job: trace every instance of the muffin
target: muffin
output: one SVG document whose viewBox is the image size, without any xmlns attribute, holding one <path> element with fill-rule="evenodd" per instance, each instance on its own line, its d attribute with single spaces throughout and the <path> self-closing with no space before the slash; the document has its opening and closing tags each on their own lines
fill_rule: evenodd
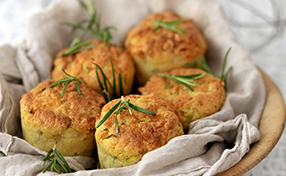
<svg viewBox="0 0 286 176">
<path fill-rule="evenodd" d="M 101 68 L 111 84 L 113 83 L 112 67 L 110 61 L 113 63 L 114 70 L 116 81 L 116 91 L 119 96 L 119 82 L 118 75 L 120 72 L 122 77 L 123 91 L 124 94 L 130 94 L 133 85 L 135 70 L 133 61 L 129 53 L 123 49 L 113 44 L 105 45 L 107 44 L 100 40 L 90 40 L 91 44 L 95 44 L 96 46 L 90 49 L 84 50 L 74 54 L 58 58 L 54 62 L 54 67 L 51 76 L 53 80 L 58 80 L 67 77 L 62 71 L 62 68 L 68 73 L 76 77 L 82 78 L 88 86 L 97 91 L 102 91 L 96 77 L 95 66 L 93 63 L 98 64 Z M 108 84 L 108 90 L 109 94 L 113 94 L 111 87 Z M 63 48 L 63 50 L 59 52 L 57 56 L 61 55 L 67 50 Z M 99 70 L 98 71 L 101 80 L 103 81 L 102 76 Z"/>
<path fill-rule="evenodd" d="M 63 88 L 62 85 L 58 85 L 51 88 L 48 87 L 54 82 L 51 80 L 46 80 L 30 91 L 30 92 L 23 94 L 20 102 L 21 112 L 21 121 L 23 134 L 23 138 L 32 145 L 44 151 L 49 151 L 55 144 L 55 139 L 57 142 L 57 149 L 62 155 L 69 156 L 79 155 L 86 156 L 92 156 L 95 149 L 95 142 L 94 138 L 95 128 L 95 120 L 100 116 L 101 108 L 105 105 L 105 101 L 104 97 L 84 84 L 80 84 L 80 89 L 82 94 L 77 93 L 76 82 L 74 81 L 69 84 L 65 90 L 63 98 L 60 96 Z"/>
<path fill-rule="evenodd" d="M 136 111 L 132 109 L 132 115 L 129 114 L 128 110 L 123 110 L 122 113 L 117 115 L 119 133 L 116 132 L 115 123 L 115 116 L 114 112 L 98 129 L 97 127 L 95 135 L 99 159 L 101 168 L 110 168 L 126 166 L 138 163 L 145 154 L 164 145 L 173 138 L 183 134 L 183 128 L 170 102 L 164 100 L 154 96 L 129 95 L 125 97 L 125 100 L 129 101 L 133 104 L 142 108 L 156 113 L 156 115 L 147 114 Z M 100 119 L 96 120 L 97 125 L 104 116 L 120 99 L 116 99 L 106 104 L 103 108 Z"/>
<path fill-rule="evenodd" d="M 156 27 L 151 20 L 154 20 L 168 22 L 182 20 L 182 18 L 173 12 L 163 12 L 165 13 L 151 14 L 138 25 L 129 31 L 125 42 L 125 46 L 132 56 L 134 60 L 136 68 L 136 81 L 139 86 L 143 86 L 152 75 L 158 72 L 169 71 L 175 68 L 188 67 L 196 62 L 197 59 L 203 60 L 207 46 L 203 36 L 202 35 L 195 25 L 192 19 L 183 19 L 184 22 L 175 26 L 186 31 L 183 35 L 164 28 L 159 27 L 157 31 L 153 31 Z"/>
<path fill-rule="evenodd" d="M 224 83 L 219 79 L 215 77 L 210 74 L 207 74 L 195 81 L 200 82 L 197 86 L 192 87 L 193 91 L 181 84 L 171 79 L 162 77 L 157 75 L 152 76 L 149 80 L 144 87 L 139 88 L 139 92 L 143 95 L 147 95 L 154 94 L 161 97 L 166 98 L 172 102 L 175 109 L 180 120 L 183 125 L 185 131 L 187 131 L 189 127 L 189 123 L 198 119 L 205 117 L 214 113 L 218 111 L 222 106 L 225 100 L 225 94 Z M 188 75 L 206 73 L 202 70 L 193 68 L 179 68 L 166 73 L 170 75 Z"/>
</svg>

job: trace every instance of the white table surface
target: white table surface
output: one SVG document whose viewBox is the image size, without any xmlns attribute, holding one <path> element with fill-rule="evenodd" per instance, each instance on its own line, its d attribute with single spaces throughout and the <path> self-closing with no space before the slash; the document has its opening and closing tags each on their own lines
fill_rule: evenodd
<svg viewBox="0 0 286 176">
<path fill-rule="evenodd" d="M 250 2 L 247 0 L 215 0 L 220 3 L 233 31 L 241 44 L 251 55 L 253 60 L 276 84 L 282 93 L 285 101 L 286 95 L 286 32 L 285 24 L 286 26 L 286 0 L 251 0 Z M 25 37 L 26 27 L 27 21 L 31 16 L 45 8 L 49 5 L 59 0 L 0 0 L 0 46 L 4 44 L 9 44 L 16 47 Z M 246 173 L 245 176 L 281 176 L 286 175 L 286 132 L 284 131 L 279 141 L 275 147 L 266 158 L 255 167 Z"/>
</svg>

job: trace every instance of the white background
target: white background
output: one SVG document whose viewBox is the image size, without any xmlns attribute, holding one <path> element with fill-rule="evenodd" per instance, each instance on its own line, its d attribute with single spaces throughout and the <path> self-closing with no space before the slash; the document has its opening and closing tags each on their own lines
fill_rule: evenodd
<svg viewBox="0 0 286 176">
<path fill-rule="evenodd" d="M 267 74 L 268 74 L 277 85 L 281 91 L 285 101 L 286 95 L 286 36 L 285 32 L 286 18 L 286 0 L 215 0 L 220 3 L 232 29 L 241 44 L 251 55 L 254 62 Z M 0 45 L 9 44 L 13 46 L 17 46 L 24 39 L 26 31 L 26 25 L 29 18 L 54 3 L 59 0 L 0 0 Z M 284 131 L 278 143 L 269 155 L 264 160 L 251 170 L 244 175 L 246 176 L 261 176 L 286 175 L 286 135 Z"/>
</svg>

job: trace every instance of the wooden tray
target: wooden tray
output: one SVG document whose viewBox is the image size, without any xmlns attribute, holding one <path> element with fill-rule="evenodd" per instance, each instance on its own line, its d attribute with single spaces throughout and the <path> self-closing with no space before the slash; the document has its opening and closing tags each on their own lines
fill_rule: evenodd
<svg viewBox="0 0 286 176">
<path fill-rule="evenodd" d="M 260 121 L 259 127 L 260 137 L 260 141 L 259 141 L 251 146 L 249 153 L 246 154 L 239 163 L 227 170 L 216 175 L 241 175 L 245 173 L 251 169 L 255 166 L 267 156 L 277 143 L 282 134 L 285 124 L 285 117 L 286 119 L 285 110 L 285 104 L 282 95 L 279 90 L 275 84 L 263 71 L 259 69 L 263 78 L 264 83 L 266 88 L 266 97 L 267 95 L 265 107 Z"/>
</svg>

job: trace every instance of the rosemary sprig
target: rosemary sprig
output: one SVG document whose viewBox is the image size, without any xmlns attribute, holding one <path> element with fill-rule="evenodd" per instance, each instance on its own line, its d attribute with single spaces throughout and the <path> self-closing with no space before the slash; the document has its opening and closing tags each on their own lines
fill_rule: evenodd
<svg viewBox="0 0 286 176">
<path fill-rule="evenodd" d="M 118 126 L 118 121 L 117 117 L 119 113 L 120 115 L 124 109 L 127 109 L 130 115 L 132 115 L 133 114 L 131 109 L 135 110 L 139 112 L 147 114 L 156 115 L 156 113 L 142 108 L 131 103 L 130 104 L 130 100 L 125 100 L 123 96 L 121 96 L 121 100 L 114 105 L 105 115 L 103 118 L 98 124 L 96 128 L 98 128 L 109 118 L 112 113 L 115 113 L 115 123 L 116 133 L 119 133 Z"/>
<path fill-rule="evenodd" d="M 175 26 L 184 22 L 184 20 L 180 20 L 165 22 L 162 21 L 152 20 L 152 22 L 155 26 L 156 28 L 152 31 L 154 32 L 156 31 L 161 27 L 169 30 L 180 34 L 181 35 L 183 35 L 184 34 L 186 30 L 184 29 L 182 29 Z"/>
<path fill-rule="evenodd" d="M 206 74 L 206 72 L 200 74 L 184 75 L 171 75 L 167 74 L 157 73 L 157 75 L 162 77 L 164 78 L 168 78 L 173 80 L 185 86 L 192 91 L 194 91 L 190 86 L 194 87 L 200 85 L 198 84 L 203 84 L 200 82 L 196 81 L 196 80 L 205 76 Z"/>
<path fill-rule="evenodd" d="M 61 70 L 69 77 L 61 79 L 55 82 L 48 87 L 51 88 L 57 85 L 62 84 L 63 88 L 61 96 L 62 97 L 64 96 L 64 92 L 66 88 L 69 84 L 70 83 L 73 81 L 76 81 L 76 85 L 77 91 L 80 95 L 81 93 L 79 84 L 81 83 L 80 79 L 79 79 L 75 77 L 70 75 L 71 74 L 66 73 L 64 69 Z"/>
<path fill-rule="evenodd" d="M 225 84 L 225 89 L 226 91 L 227 83 L 227 78 L 229 74 L 232 69 L 232 66 L 228 68 L 228 69 L 225 74 L 225 69 L 228 56 L 231 49 L 232 48 L 229 48 L 225 55 L 223 63 L 222 71 L 220 80 L 221 79 Z"/>
<path fill-rule="evenodd" d="M 191 64 L 189 63 L 186 65 L 192 66 L 190 67 L 201 69 L 210 74 L 214 76 L 214 73 L 213 72 L 209 67 L 204 56 L 203 55 L 203 59 L 197 59 L 195 64 Z"/>
<path fill-rule="evenodd" d="M 44 162 L 42 166 L 44 168 L 43 173 L 45 173 L 50 168 L 53 173 L 53 169 L 54 170 L 60 174 L 61 174 L 61 168 L 67 173 L 71 173 L 71 170 L 68 164 L 62 155 L 58 152 L 56 148 L 56 143 L 53 148 L 48 151 L 47 154 L 43 159 Z M 45 165 L 47 161 L 51 161 L 51 162 L 45 169 Z"/>
<path fill-rule="evenodd" d="M 73 54 L 74 54 L 81 51 L 92 48 L 96 46 L 95 44 L 91 44 L 90 42 L 81 42 L 81 38 L 79 37 L 75 37 L 68 49 L 62 54 L 57 57 L 58 58 Z"/>
<path fill-rule="evenodd" d="M 117 30 L 115 27 L 111 26 L 107 26 L 102 29 L 101 30 L 100 21 L 100 14 L 98 18 L 97 15 L 96 11 L 94 7 L 94 1 L 91 0 L 86 3 L 81 0 L 78 0 L 82 7 L 87 10 L 88 14 L 89 14 L 90 18 L 82 21 L 77 24 L 67 23 L 62 23 L 68 26 L 72 27 L 72 32 L 76 30 L 77 29 L 79 29 L 89 33 L 99 38 L 105 42 L 108 47 L 109 47 L 109 41 L 112 40 L 112 36 L 110 31 L 111 29 L 116 30 Z"/>
<path fill-rule="evenodd" d="M 123 89 L 121 73 L 118 74 L 119 86 L 119 96 L 116 92 L 116 80 L 115 73 L 112 61 L 110 59 L 110 62 L 112 70 L 113 82 L 113 86 L 110 82 L 107 77 L 104 73 L 103 71 L 98 64 L 94 63 L 93 63 L 96 67 L 95 69 L 97 80 L 101 89 L 101 90 L 106 97 L 106 98 L 108 102 L 112 100 L 112 99 L 119 98 L 122 94 L 123 96 Z M 112 91 L 112 95 L 110 95 L 108 89 L 108 84 L 111 87 Z M 98 70 L 99 70 L 102 76 L 103 80 L 103 81 L 100 80 Z"/>
</svg>

